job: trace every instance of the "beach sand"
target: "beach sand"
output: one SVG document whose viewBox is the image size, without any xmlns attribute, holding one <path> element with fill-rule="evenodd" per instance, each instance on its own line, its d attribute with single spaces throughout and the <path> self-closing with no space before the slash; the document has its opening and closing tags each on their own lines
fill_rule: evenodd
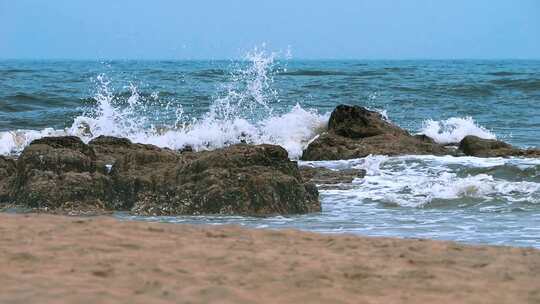
<svg viewBox="0 0 540 304">
<path fill-rule="evenodd" d="M 109 217 L 80 218 L 45 215 L 0 214 L 0 303 L 479 303 L 540 303 L 540 249 L 487 246 L 471 246 L 441 241 L 359 237 L 346 235 L 325 235 L 289 230 L 260 230 L 229 226 L 199 226 L 122 221 Z"/>
</svg>

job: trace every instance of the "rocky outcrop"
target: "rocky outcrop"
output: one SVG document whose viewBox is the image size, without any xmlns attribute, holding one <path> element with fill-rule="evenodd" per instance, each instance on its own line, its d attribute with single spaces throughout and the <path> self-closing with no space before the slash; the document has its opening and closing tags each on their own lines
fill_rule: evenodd
<svg viewBox="0 0 540 304">
<path fill-rule="evenodd" d="M 326 168 L 321 167 L 301 166 L 300 169 L 301 174 L 304 180 L 309 181 L 317 185 L 318 189 L 334 189 L 341 188 L 342 185 L 346 184 L 350 184 L 354 179 L 358 178 L 362 178 L 366 175 L 366 171 L 362 169 L 348 169 L 334 170 Z"/>
<path fill-rule="evenodd" d="M 132 209 L 139 214 L 154 214 L 158 215 L 211 213 L 216 214 L 237 214 L 258 215 L 303 213 L 320 211 L 317 188 L 312 184 L 305 183 L 301 177 L 296 163 L 289 160 L 286 150 L 278 146 L 268 145 L 255 146 L 240 144 L 217 150 L 192 153 L 183 153 L 174 166 L 169 162 L 162 162 L 158 157 L 153 159 L 129 154 L 113 167 L 112 176 L 119 195 L 119 201 L 134 202 Z"/>
<path fill-rule="evenodd" d="M 269 145 L 256 146 L 241 144 L 213 151 L 197 152 L 178 152 L 149 145 L 133 144 L 129 140 L 110 137 L 100 137 L 86 144 L 76 137 L 49 137 L 33 141 L 21 154 L 14 169 L 14 163 L 0 159 L 0 183 L 5 175 L 2 170 L 5 166 L 16 173 L 8 191 L 18 205 L 43 210 L 115 210 L 130 211 L 136 214 L 169 215 L 186 214 L 240 214 L 259 215 L 301 213 L 320 211 L 317 190 L 313 184 L 304 182 L 295 162 L 289 160 L 286 151 L 281 147 Z"/>
<path fill-rule="evenodd" d="M 405 136 L 409 135 L 406 131 L 384 120 L 381 114 L 377 112 L 368 110 L 362 107 L 356 106 L 338 105 L 331 114 L 327 128 L 337 135 L 343 136 L 343 137 L 356 139 L 372 137 L 378 135 L 389 134 L 397 136 Z"/>
<path fill-rule="evenodd" d="M 408 132 L 385 120 L 379 113 L 357 106 L 340 105 L 332 112 L 329 122 L 327 131 L 311 142 L 303 153 L 302 160 L 327 160 L 348 159 L 365 157 L 371 154 L 388 155 L 423 154 L 443 155 L 455 153 L 453 151 L 424 136 L 412 136 Z"/>
<path fill-rule="evenodd" d="M 132 143 L 129 139 L 109 136 L 99 136 L 89 142 L 89 146 L 94 150 L 96 157 L 96 164 L 97 170 L 106 173 L 110 173 L 115 163 L 124 157 L 129 154 L 137 153 L 137 157 L 147 158 L 150 157 L 162 156 L 161 161 L 166 161 L 175 162 L 178 158 L 177 153 L 169 149 L 157 147 L 153 145 Z"/>
<path fill-rule="evenodd" d="M 13 197 L 17 204 L 31 208 L 46 209 L 70 209 L 87 210 L 94 209 L 98 210 L 107 209 L 106 201 L 110 188 L 110 179 L 96 170 L 96 158 L 94 150 L 76 137 L 46 137 L 32 142 L 22 153 L 18 159 L 16 177 L 12 187 Z"/>
<path fill-rule="evenodd" d="M 490 139 L 483 139 L 476 136 L 467 136 L 459 143 L 459 149 L 466 155 L 480 157 L 505 157 L 512 156 L 535 157 L 540 157 L 540 150 L 536 149 L 531 149 L 525 150 L 517 148 L 507 143 L 498 140 Z"/>
<path fill-rule="evenodd" d="M 0 156 L 0 204 L 6 203 L 10 202 L 11 198 L 10 188 L 15 176 L 16 168 L 16 164 L 15 160 L 4 156 Z"/>
</svg>

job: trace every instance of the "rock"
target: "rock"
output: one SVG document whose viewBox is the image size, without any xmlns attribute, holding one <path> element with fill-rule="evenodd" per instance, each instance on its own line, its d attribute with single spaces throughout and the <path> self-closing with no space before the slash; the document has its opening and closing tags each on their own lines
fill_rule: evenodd
<svg viewBox="0 0 540 304">
<path fill-rule="evenodd" d="M 132 144 L 128 147 L 123 147 L 116 149 L 112 155 L 115 155 L 113 160 L 114 164 L 111 168 L 110 173 L 112 180 L 114 192 L 111 202 L 115 209 L 120 210 L 132 210 L 139 200 L 143 193 L 154 193 L 153 200 L 148 202 L 150 204 L 160 205 L 162 202 L 161 193 L 157 194 L 159 189 L 167 185 L 176 183 L 175 168 L 183 161 L 184 157 L 180 154 L 168 149 L 162 149 L 152 145 Z"/>
<path fill-rule="evenodd" d="M 170 149 L 163 149 L 153 145 L 143 144 L 134 144 L 128 139 L 109 136 L 99 136 L 89 142 L 89 146 L 95 151 L 96 157 L 96 164 L 97 170 L 105 174 L 111 173 L 110 172 L 115 163 L 126 155 L 137 151 L 141 153 L 138 155 L 143 157 L 147 154 L 153 154 L 155 151 L 158 155 L 162 150 L 170 157 L 176 159 L 176 155 Z"/>
<path fill-rule="evenodd" d="M 366 171 L 361 169 L 352 169 L 334 170 L 322 167 L 300 166 L 300 172 L 302 177 L 305 181 L 309 181 L 316 184 L 319 189 L 334 189 L 341 188 L 337 185 L 342 184 L 349 184 L 356 178 L 362 178 L 366 175 Z"/>
<path fill-rule="evenodd" d="M 397 136 L 390 134 L 384 134 L 366 138 L 358 139 L 352 139 L 344 137 L 328 132 L 320 136 L 307 147 L 302 156 L 302 160 L 332 160 L 361 158 L 370 155 L 420 155 L 427 154 L 438 155 L 453 154 L 452 151 L 438 144 L 433 144 L 419 140 L 412 136 Z"/>
<path fill-rule="evenodd" d="M 286 150 L 278 146 L 266 145 L 256 146 L 241 144 L 213 151 L 195 152 L 177 152 L 150 145 L 134 144 L 128 140 L 111 137 L 100 137 L 85 145 L 78 137 L 47 137 L 33 142 L 25 149 L 17 161 L 16 170 L 14 164 L 1 158 L 0 169 L 5 167 L 16 172 L 16 177 L 10 185 L 10 191 L 18 205 L 43 210 L 107 211 L 118 210 L 144 215 L 213 214 L 229 214 L 260 215 L 302 213 L 320 211 L 318 192 L 314 184 L 303 182 L 297 163 L 289 160 Z"/>
<path fill-rule="evenodd" d="M 432 154 L 437 155 L 454 154 L 454 151 L 436 143 L 426 136 L 412 136 L 406 131 L 386 121 L 379 113 L 357 106 L 340 105 L 332 112 L 328 126 L 328 130 L 310 143 L 303 153 L 301 160 L 331 160 L 361 158 L 371 154 L 378 155 Z"/>
<path fill-rule="evenodd" d="M 475 136 L 467 136 L 459 143 L 459 149 L 466 155 L 480 157 L 504 157 L 513 156 L 536 157 L 540 157 L 540 150 L 536 149 L 522 150 L 502 141 L 490 139 L 485 139 Z"/>
<path fill-rule="evenodd" d="M 297 164 L 289 160 L 286 150 L 280 147 L 271 145 L 261 145 L 257 146 L 241 144 L 211 151 L 177 154 L 175 162 L 162 156 L 150 157 L 137 156 L 139 152 L 127 155 L 115 165 L 111 173 L 113 178 L 115 187 L 120 193 L 118 200 L 133 203 L 132 210 L 135 214 L 157 215 L 196 214 L 231 214 L 254 215 L 290 214 L 320 211 L 317 188 L 312 184 L 304 182 L 299 172 Z"/>
<path fill-rule="evenodd" d="M 365 108 L 357 106 L 338 105 L 331 114 L 328 125 L 328 129 L 333 131 L 336 134 L 348 138 L 356 139 L 370 137 L 385 134 L 390 134 L 398 136 L 410 135 L 406 131 L 386 121 L 380 113 L 368 110 Z"/>
<path fill-rule="evenodd" d="M 94 150 L 76 137 L 46 137 L 34 141 L 24 150 L 17 161 L 17 174 L 12 190 L 17 204 L 32 208 L 47 209 L 64 209 L 75 208 L 80 210 L 105 209 L 105 203 L 110 187 L 110 179 L 96 171 L 96 158 Z"/>
<path fill-rule="evenodd" d="M 16 170 L 16 163 L 14 159 L 4 156 L 0 156 L 0 204 L 9 202 L 11 199 L 10 188 L 15 176 Z"/>
</svg>

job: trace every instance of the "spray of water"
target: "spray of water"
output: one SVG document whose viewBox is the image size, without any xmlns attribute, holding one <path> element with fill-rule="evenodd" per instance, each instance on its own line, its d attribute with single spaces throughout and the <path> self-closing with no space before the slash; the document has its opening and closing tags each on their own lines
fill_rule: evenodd
<svg viewBox="0 0 540 304">
<path fill-rule="evenodd" d="M 432 138 L 437 142 L 443 144 L 459 143 L 465 136 L 472 135 L 487 139 L 496 139 L 495 134 L 479 125 L 470 117 L 461 118 L 453 117 L 446 120 L 440 121 L 428 120 L 423 123 L 423 127 L 420 133 Z"/>
<path fill-rule="evenodd" d="M 18 153 L 34 139 L 47 136 L 76 135 L 86 142 L 101 135 L 108 135 L 128 138 L 135 142 L 154 144 L 158 146 L 179 149 L 189 146 L 195 150 L 208 150 L 242 142 L 256 144 L 267 143 L 280 145 L 287 149 L 291 158 L 299 158 L 307 143 L 324 128 L 328 119 L 328 114 L 320 114 L 313 110 L 306 110 L 298 104 L 282 115 L 274 114 L 274 105 L 279 102 L 278 92 L 273 86 L 273 73 L 276 63 L 276 53 L 268 52 L 263 46 L 247 53 L 244 61 L 240 62 L 230 75 L 231 81 L 222 87 L 207 112 L 198 118 L 188 115 L 178 101 L 159 102 L 158 94 L 154 93 L 147 98 L 142 96 L 136 86 L 131 84 L 127 87 L 130 96 L 126 99 L 117 96 L 110 80 L 104 75 L 100 75 L 96 78 L 97 90 L 94 97 L 96 104 L 82 115 L 75 118 L 73 124 L 65 130 L 46 129 L 39 131 L 30 131 L 4 132 L 0 133 L 0 154 Z M 174 116 L 173 120 L 160 118 Z"/>
</svg>

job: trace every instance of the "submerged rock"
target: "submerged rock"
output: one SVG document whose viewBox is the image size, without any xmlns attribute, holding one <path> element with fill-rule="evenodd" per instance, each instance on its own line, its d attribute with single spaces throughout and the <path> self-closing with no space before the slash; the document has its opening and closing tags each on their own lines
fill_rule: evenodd
<svg viewBox="0 0 540 304">
<path fill-rule="evenodd" d="M 181 153 L 151 145 L 133 144 L 129 140 L 111 137 L 100 137 L 85 145 L 78 137 L 50 137 L 33 141 L 23 152 L 16 163 L 16 176 L 8 191 L 13 194 L 17 205 L 44 210 L 120 210 L 146 215 L 207 214 L 243 214 L 256 215 L 306 213 L 320 210 L 317 188 L 312 184 L 304 182 L 296 163 L 288 159 L 287 152 L 281 147 L 269 145 L 256 146 L 241 144 L 213 151 L 195 152 L 185 151 Z M 0 182 L 4 180 L 2 167 L 14 171 L 14 165 L 2 158 L 0 162 Z"/>
<path fill-rule="evenodd" d="M 476 136 L 467 136 L 459 143 L 459 149 L 466 155 L 480 157 L 504 157 L 513 156 L 536 157 L 540 157 L 540 150 L 536 149 L 522 150 L 502 141 L 491 139 L 483 139 Z"/>
<path fill-rule="evenodd" d="M 304 166 L 300 166 L 300 172 L 302 176 L 305 181 L 309 181 L 316 184 L 319 189 L 333 189 L 340 188 L 339 185 L 344 184 L 350 184 L 354 179 L 358 178 L 362 178 L 366 175 L 366 171 L 362 169 L 350 169 L 334 170 L 326 168 L 318 167 Z"/>
<path fill-rule="evenodd" d="M 423 136 L 412 136 L 408 132 L 385 120 L 381 114 L 358 106 L 338 105 L 332 113 L 329 122 L 327 132 L 321 135 L 308 145 L 302 156 L 302 160 L 329 160 L 348 159 L 365 157 L 371 154 L 386 155 L 427 154 L 437 155 L 454 154 L 453 151 Z"/>
</svg>

